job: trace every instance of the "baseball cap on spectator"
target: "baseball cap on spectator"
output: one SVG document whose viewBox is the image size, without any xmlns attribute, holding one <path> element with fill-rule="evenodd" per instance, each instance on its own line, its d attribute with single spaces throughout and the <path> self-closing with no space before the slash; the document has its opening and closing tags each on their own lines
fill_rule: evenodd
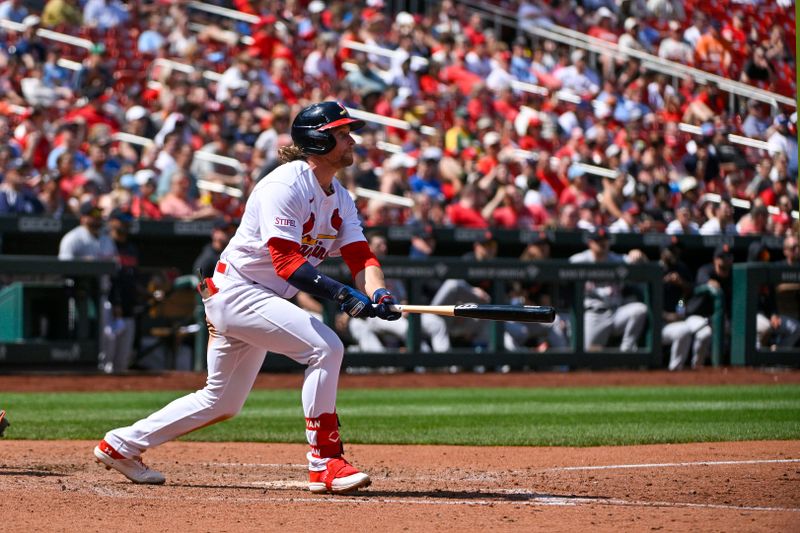
<svg viewBox="0 0 800 533">
<path fill-rule="evenodd" d="M 589 232 L 587 236 L 589 240 L 595 241 L 608 240 L 609 236 L 608 230 L 604 227 L 600 226 Z"/>
<path fill-rule="evenodd" d="M 501 135 L 494 131 L 490 131 L 483 135 L 482 141 L 485 147 L 492 146 L 500 143 L 501 139 Z"/>
<path fill-rule="evenodd" d="M 140 119 L 144 118 L 147 114 L 147 110 L 143 107 L 138 105 L 134 105 L 125 112 L 125 118 L 127 122 L 133 122 Z"/>
<path fill-rule="evenodd" d="M 675 31 L 676 31 L 680 30 L 681 26 L 680 22 L 676 20 L 670 20 L 668 24 L 669 29 Z"/>
<path fill-rule="evenodd" d="M 764 243 L 760 241 L 754 241 L 748 246 L 748 251 L 747 262 L 769 262 L 771 257 L 768 249 Z"/>
<path fill-rule="evenodd" d="M 613 19 L 614 17 L 613 13 L 609 8 L 605 6 L 601 6 L 596 12 L 598 19 L 603 18 L 608 18 Z"/>
<path fill-rule="evenodd" d="M 133 192 L 138 192 L 139 184 L 137 183 L 135 175 L 128 173 L 120 176 L 119 181 L 120 186 L 124 188 Z"/>
<path fill-rule="evenodd" d="M 628 17 L 624 22 L 624 28 L 627 32 L 628 31 L 638 26 L 638 21 L 633 17 Z"/>
<path fill-rule="evenodd" d="M 140 187 L 151 181 L 155 182 L 157 177 L 156 172 L 150 169 L 145 169 L 135 172 L 135 178 L 136 182 Z"/>
<path fill-rule="evenodd" d="M 585 174 L 585 170 L 581 166 L 576 163 L 570 165 L 568 171 L 567 176 L 570 181 L 572 181 Z"/>
<path fill-rule="evenodd" d="M 492 120 L 490 118 L 486 117 L 482 117 L 477 121 L 476 125 L 479 130 L 491 128 L 493 124 Z"/>
<path fill-rule="evenodd" d="M 495 238 L 492 232 L 487 230 L 477 236 L 475 242 L 481 244 L 487 244 L 493 242 L 495 242 Z"/>
<path fill-rule="evenodd" d="M 81 216 L 90 216 L 96 218 L 102 217 L 102 211 L 94 202 L 90 201 L 86 201 L 79 206 L 79 212 Z"/>
<path fill-rule="evenodd" d="M 434 233 L 432 225 L 423 223 L 419 223 L 414 225 L 415 226 L 412 233 L 413 236 L 418 238 L 425 239 L 430 239 L 434 238 Z"/>
<path fill-rule="evenodd" d="M 404 153 L 400 152 L 394 154 L 385 161 L 387 169 L 392 170 L 396 170 L 406 168 L 412 168 L 416 166 L 417 162 L 416 158 Z"/>
<path fill-rule="evenodd" d="M 619 146 L 615 144 L 611 144 L 606 148 L 605 153 L 606 157 L 609 158 L 617 156 L 621 153 L 621 150 Z"/>
<path fill-rule="evenodd" d="M 732 250 L 729 244 L 725 243 L 721 243 L 716 246 L 713 255 L 714 259 L 720 258 L 729 259 L 733 259 L 733 255 Z"/>
<path fill-rule="evenodd" d="M 32 14 L 27 16 L 22 20 L 22 24 L 27 28 L 39 25 L 41 21 L 40 17 Z"/>
<path fill-rule="evenodd" d="M 415 26 L 415 20 L 413 16 L 409 13 L 405 11 L 401 11 L 396 15 L 395 19 L 395 23 L 400 26 Z"/>
<path fill-rule="evenodd" d="M 109 214 L 109 219 L 113 219 L 118 220 L 125 223 L 129 223 L 132 222 L 133 218 L 132 214 L 126 209 L 121 208 L 117 207 L 111 211 L 110 216 Z"/>
<path fill-rule="evenodd" d="M 694 189 L 698 188 L 699 185 L 697 179 L 691 176 L 685 176 L 680 180 L 679 185 L 679 190 L 683 195 L 690 191 Z"/>
<path fill-rule="evenodd" d="M 443 153 L 441 149 L 437 147 L 427 147 L 422 151 L 421 155 L 421 159 L 427 161 L 438 161 L 442 158 Z"/>
<path fill-rule="evenodd" d="M 573 64 L 585 58 L 585 54 L 583 50 L 579 49 L 575 49 L 571 54 L 570 57 L 571 61 Z"/>
<path fill-rule="evenodd" d="M 308 9 L 311 14 L 316 14 L 324 11 L 326 7 L 325 3 L 319 0 L 314 0 L 308 4 Z"/>
</svg>

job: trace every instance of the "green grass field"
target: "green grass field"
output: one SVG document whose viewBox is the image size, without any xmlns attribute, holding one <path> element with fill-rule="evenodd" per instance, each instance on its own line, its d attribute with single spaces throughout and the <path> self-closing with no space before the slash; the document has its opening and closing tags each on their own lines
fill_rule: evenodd
<svg viewBox="0 0 800 533">
<path fill-rule="evenodd" d="M 345 443 L 590 446 L 716 441 L 800 439 L 800 385 L 752 386 L 569 388 L 439 389 L 341 390 L 338 405 Z M 0 404 L 8 411 L 12 426 L 5 432 L 8 439 L 98 439 L 110 428 L 127 425 L 185 393 L 171 392 L 41 393 L 0 393 Z M 204 429 L 187 436 L 187 440 L 216 441 L 305 442 L 299 390 L 257 390 L 252 392 L 241 414 L 234 419 Z"/>
</svg>

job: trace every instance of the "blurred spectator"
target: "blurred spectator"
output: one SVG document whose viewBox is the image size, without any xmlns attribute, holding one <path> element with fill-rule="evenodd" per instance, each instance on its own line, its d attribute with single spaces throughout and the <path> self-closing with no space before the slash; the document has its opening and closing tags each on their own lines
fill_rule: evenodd
<svg viewBox="0 0 800 533">
<path fill-rule="evenodd" d="M 617 283 L 588 281 L 585 285 L 584 312 L 584 350 L 589 351 L 597 351 L 607 346 L 612 335 L 622 335 L 620 351 L 636 351 L 639 337 L 643 331 L 647 320 L 648 307 L 643 303 L 636 301 L 626 302 L 623 296 L 623 284 Z M 640 261 L 643 254 L 638 250 L 633 250 L 625 257 L 609 251 L 609 237 L 606 228 L 599 228 L 588 235 L 588 249 L 569 258 L 570 263 L 627 263 Z"/>
<path fill-rule="evenodd" d="M 729 198 L 723 198 L 713 207 L 713 216 L 706 221 L 699 229 L 699 233 L 703 235 L 737 235 L 736 225 L 734 223 L 734 210 Z"/>
<path fill-rule="evenodd" d="M 84 202 L 79 209 L 79 225 L 65 234 L 60 241 L 58 256 L 59 260 L 113 260 L 116 256 L 116 248 L 112 239 L 103 230 L 103 224 L 102 211 L 92 202 Z"/>
<path fill-rule="evenodd" d="M 788 159 L 788 172 L 793 175 L 797 175 L 798 169 L 798 147 L 796 122 L 793 124 L 788 116 L 781 114 L 776 116 L 774 123 L 775 129 L 774 133 L 767 139 L 770 154 L 784 154 Z"/>
<path fill-rule="evenodd" d="M 9 165 L 0 184 L 0 214 L 33 215 L 41 214 L 45 209 L 32 189 L 26 184 L 26 177 L 30 176 L 31 168 L 20 159 L 15 159 Z"/>
<path fill-rule="evenodd" d="M 190 188 L 190 180 L 184 171 L 178 170 L 172 176 L 170 191 L 159 200 L 159 209 L 164 217 L 188 220 L 208 219 L 217 217 L 220 214 L 212 206 L 206 205 L 200 206 L 196 200 L 191 198 L 189 194 Z"/>
<path fill-rule="evenodd" d="M 525 206 L 522 192 L 515 184 L 506 184 L 498 187 L 494 198 L 486 204 L 482 211 L 483 217 L 488 220 L 493 226 L 506 229 L 534 229 L 542 226 L 549 218 L 545 209 L 541 205 Z"/>
<path fill-rule="evenodd" d="M 155 220 L 160 220 L 163 216 L 159 207 L 155 200 L 156 196 L 157 175 L 152 169 L 144 169 L 137 172 L 134 176 L 135 182 L 139 189 L 138 193 L 133 197 L 131 205 L 131 212 L 134 217 Z"/>
<path fill-rule="evenodd" d="M 670 346 L 669 370 L 673 371 L 683 369 L 692 354 L 690 365 L 693 369 L 702 367 L 710 352 L 712 331 L 707 317 L 687 311 L 693 292 L 692 274 L 688 266 L 681 260 L 682 248 L 678 245 L 672 245 L 661 249 L 659 264 L 664 276 L 663 316 L 662 343 Z M 699 312 L 697 308 L 692 312 Z"/>
<path fill-rule="evenodd" d="M 48 0 L 44 7 L 42 14 L 42 24 L 47 27 L 53 27 L 63 25 L 74 28 L 82 25 L 83 19 L 83 15 L 78 0 Z"/>
<path fill-rule="evenodd" d="M 766 52 L 764 48 L 760 46 L 756 46 L 745 64 L 740 77 L 740 81 L 747 84 L 754 85 L 763 89 L 770 89 L 775 73 L 772 67 L 766 58 Z"/>
<path fill-rule="evenodd" d="M 29 13 L 28 9 L 23 4 L 21 0 L 4 0 L 0 5 L 0 19 L 9 20 L 18 23 L 22 23 L 25 18 Z"/>
<path fill-rule="evenodd" d="M 779 313 L 776 300 L 776 289 L 774 285 L 762 284 L 758 289 L 758 299 L 756 321 L 756 349 L 768 348 L 772 350 L 778 347 L 789 348 L 795 346 L 800 337 L 800 322 L 797 318 L 784 315 Z M 748 246 L 748 263 L 770 263 L 771 257 L 770 251 L 762 242 L 754 241 Z M 793 243 L 789 237 L 790 244 L 797 242 L 795 237 Z"/>
<path fill-rule="evenodd" d="M 695 10 L 693 14 L 692 24 L 684 30 L 683 36 L 683 40 L 687 42 L 693 49 L 695 49 L 699 40 L 702 35 L 706 24 L 705 14 L 699 10 Z"/>
<path fill-rule="evenodd" d="M 695 48 L 698 65 L 705 70 L 716 73 L 723 74 L 727 72 L 731 65 L 733 58 L 729 44 L 720 34 L 721 24 L 719 20 L 712 18 L 705 31 L 697 41 Z"/>
<path fill-rule="evenodd" d="M 147 54 L 156 55 L 167 42 L 166 33 L 162 25 L 162 19 L 160 15 L 154 14 L 148 18 L 147 29 L 140 34 L 137 41 L 137 48 L 140 53 Z"/>
<path fill-rule="evenodd" d="M 105 51 L 105 46 L 101 43 L 93 46 L 81 65 L 75 76 L 73 87 L 76 94 L 91 100 L 99 99 L 106 89 L 113 86 L 113 76 L 110 68 L 106 63 L 104 55 Z"/>
<path fill-rule="evenodd" d="M 481 216 L 481 210 L 483 203 L 480 190 L 473 183 L 468 183 L 463 187 L 459 193 L 457 202 L 448 204 L 445 209 L 447 218 L 451 224 L 458 226 L 470 228 L 484 228 L 488 227 L 488 222 Z"/>
<path fill-rule="evenodd" d="M 676 218 L 667 225 L 666 233 L 670 235 L 694 235 L 699 234 L 699 227 L 697 223 L 692 220 L 692 204 L 684 200 L 675 211 Z"/>
<path fill-rule="evenodd" d="M 754 201 L 749 213 L 740 218 L 736 226 L 737 231 L 739 235 L 754 235 L 763 234 L 768 232 L 769 216 L 768 210 L 762 201 Z"/>
<path fill-rule="evenodd" d="M 557 79 L 561 82 L 563 89 L 574 92 L 583 98 L 587 98 L 594 97 L 600 90 L 600 79 L 598 75 L 586 65 L 585 54 L 582 50 L 575 50 L 570 57 L 572 64 L 559 69 L 554 73 Z"/>
<path fill-rule="evenodd" d="M 215 223 L 211 233 L 211 241 L 205 245 L 193 263 L 192 272 L 197 274 L 200 279 L 211 277 L 215 270 L 216 264 L 219 260 L 221 253 L 229 242 L 236 230 L 236 226 L 229 222 L 222 220 Z"/>
<path fill-rule="evenodd" d="M 559 313 L 552 323 L 530 323 L 510 322 L 506 323 L 506 329 L 513 339 L 516 346 L 520 348 L 532 345 L 536 351 L 542 352 L 552 348 L 559 349 L 566 348 L 569 344 L 567 336 L 568 323 Z M 510 295 L 510 305 L 553 305 L 551 287 L 541 283 L 532 283 L 527 286 L 516 284 Z M 533 236 L 520 257 L 520 261 L 543 261 L 551 258 L 551 248 L 549 239 L 545 232 L 539 232 Z"/>
<path fill-rule="evenodd" d="M 668 23 L 668 31 L 667 36 L 660 43 L 658 50 L 658 56 L 665 59 L 690 66 L 694 64 L 694 49 L 682 39 L 680 31 L 681 25 L 677 20 L 670 20 Z"/>
<path fill-rule="evenodd" d="M 69 211 L 66 202 L 63 197 L 60 190 L 58 181 L 56 176 L 52 174 L 44 174 L 40 176 L 39 192 L 37 196 L 44 209 L 44 214 L 55 218 L 59 218 Z"/>
<path fill-rule="evenodd" d="M 129 240 L 130 224 L 133 218 L 129 212 L 121 209 L 114 209 L 108 219 L 109 234 L 115 245 L 118 269 L 112 277 L 109 298 L 111 306 L 111 315 L 107 321 L 104 333 L 104 348 L 100 353 L 99 367 L 104 373 L 124 373 L 129 369 L 132 359 L 136 328 L 135 316 L 140 302 L 138 279 L 139 255 L 138 248 Z"/>
<path fill-rule="evenodd" d="M 647 52 L 646 49 L 638 39 L 638 34 L 640 27 L 639 21 L 634 17 L 629 17 L 625 19 L 623 26 L 624 28 L 624 33 L 617 40 L 619 48 L 623 49 L 627 48 L 641 52 Z"/>
<path fill-rule="evenodd" d="M 723 299 L 726 325 L 731 315 L 732 289 L 732 276 L 733 254 L 728 244 L 719 244 L 714 250 L 712 262 L 704 265 L 700 267 L 697 273 L 696 282 L 697 286 L 704 285 L 709 285 L 713 289 L 721 291 Z M 693 311 L 695 307 L 702 308 L 699 313 L 709 317 L 713 311 L 713 303 L 708 302 L 708 297 L 704 297 L 705 304 L 689 305 L 689 312 Z"/>
<path fill-rule="evenodd" d="M 85 25 L 92 27 L 96 27 L 101 30 L 106 30 L 117 27 L 128 21 L 129 17 L 127 8 L 120 0 L 87 0 L 84 6 L 83 15 L 83 21 Z"/>
<path fill-rule="evenodd" d="M 442 184 L 439 178 L 439 163 L 443 155 L 441 149 L 434 147 L 428 147 L 423 150 L 418 164 L 416 173 L 409 178 L 409 185 L 412 193 L 425 193 L 433 199 L 437 201 L 443 200 Z"/>
<path fill-rule="evenodd" d="M 742 132 L 747 137 L 758 139 L 763 139 L 772 122 L 769 117 L 768 105 L 757 100 L 748 100 L 747 105 L 747 115 L 742 124 Z"/>
</svg>

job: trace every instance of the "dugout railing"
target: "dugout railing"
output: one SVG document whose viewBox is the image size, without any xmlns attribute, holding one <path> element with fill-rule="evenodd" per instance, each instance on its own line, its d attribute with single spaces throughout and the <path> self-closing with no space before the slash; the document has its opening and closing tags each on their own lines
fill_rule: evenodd
<svg viewBox="0 0 800 533">
<path fill-rule="evenodd" d="M 418 261 L 401 258 L 385 257 L 381 259 L 386 277 L 404 281 L 411 303 L 421 303 L 423 282 L 461 279 L 473 283 L 490 282 L 489 292 L 494 303 L 505 303 L 510 283 L 546 285 L 550 297 L 559 311 L 569 322 L 569 347 L 562 349 L 549 349 L 544 352 L 528 349 L 507 351 L 503 344 L 504 322 L 491 322 L 488 345 L 467 348 L 452 348 L 447 354 L 421 350 L 420 315 L 409 315 L 410 324 L 404 346 L 379 352 L 347 351 L 344 365 L 352 369 L 385 368 L 399 369 L 456 367 L 467 370 L 475 368 L 544 369 L 658 368 L 664 365 L 661 341 L 662 275 L 657 263 L 636 265 L 620 264 L 573 264 L 563 260 L 533 262 L 508 259 L 472 263 L 453 258 L 434 258 Z M 639 290 L 649 309 L 648 325 L 636 352 L 622 352 L 615 348 L 587 352 L 583 347 L 583 299 L 584 283 L 591 280 L 622 283 Z M 328 261 L 319 268 L 328 275 L 347 282 L 350 274 L 342 261 Z M 296 365 L 286 357 L 267 357 L 264 368 L 274 370 L 290 369 Z M 330 325 L 334 324 L 335 307 L 328 306 L 324 318 Z"/>
</svg>

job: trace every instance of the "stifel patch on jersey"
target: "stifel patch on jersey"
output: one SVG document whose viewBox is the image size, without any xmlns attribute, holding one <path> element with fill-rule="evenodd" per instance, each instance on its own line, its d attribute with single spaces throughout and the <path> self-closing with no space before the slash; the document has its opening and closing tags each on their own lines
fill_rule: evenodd
<svg viewBox="0 0 800 533">
<path fill-rule="evenodd" d="M 281 226 L 296 227 L 296 221 L 293 219 L 281 217 L 275 217 L 275 222 L 274 222 L 276 226 Z"/>
</svg>

